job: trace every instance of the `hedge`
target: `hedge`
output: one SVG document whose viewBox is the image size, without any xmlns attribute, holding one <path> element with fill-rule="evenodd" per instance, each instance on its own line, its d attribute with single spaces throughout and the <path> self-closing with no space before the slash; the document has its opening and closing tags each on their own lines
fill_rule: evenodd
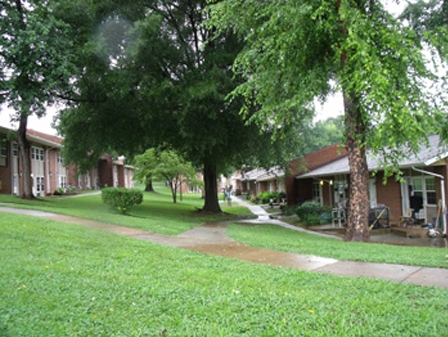
<svg viewBox="0 0 448 337">
<path fill-rule="evenodd" d="M 135 205 L 141 204 L 143 200 L 143 195 L 142 191 L 135 189 L 118 188 L 114 187 L 110 187 L 102 189 L 102 199 L 103 203 L 111 206 L 119 211 L 123 214 L 127 214 L 131 207 Z"/>
</svg>

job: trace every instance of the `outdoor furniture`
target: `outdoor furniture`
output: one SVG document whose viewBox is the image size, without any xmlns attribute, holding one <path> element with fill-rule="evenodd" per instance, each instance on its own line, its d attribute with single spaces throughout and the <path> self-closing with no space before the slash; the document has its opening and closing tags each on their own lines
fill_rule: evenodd
<svg viewBox="0 0 448 337">
<path fill-rule="evenodd" d="M 400 226 L 406 227 L 410 225 L 414 225 L 413 210 L 412 208 L 408 208 L 403 216 L 400 217 Z"/>
<path fill-rule="evenodd" d="M 336 223 L 338 224 L 338 227 L 342 227 L 342 223 L 346 223 L 346 213 L 344 208 L 342 207 L 332 208 L 332 223 L 334 228 Z"/>
<path fill-rule="evenodd" d="M 369 229 L 378 229 L 382 227 L 390 227 L 389 218 L 390 211 L 388 207 L 384 205 L 378 205 L 377 207 L 369 209 Z"/>
</svg>

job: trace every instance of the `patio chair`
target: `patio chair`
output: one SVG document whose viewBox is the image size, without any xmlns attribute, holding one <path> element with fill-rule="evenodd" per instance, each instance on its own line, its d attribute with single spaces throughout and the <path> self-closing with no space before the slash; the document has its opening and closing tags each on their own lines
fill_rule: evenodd
<svg viewBox="0 0 448 337">
<path fill-rule="evenodd" d="M 400 226 L 406 227 L 409 226 L 413 226 L 415 221 L 415 220 L 413 217 L 413 210 L 412 208 L 408 208 L 403 216 L 400 217 Z"/>
</svg>

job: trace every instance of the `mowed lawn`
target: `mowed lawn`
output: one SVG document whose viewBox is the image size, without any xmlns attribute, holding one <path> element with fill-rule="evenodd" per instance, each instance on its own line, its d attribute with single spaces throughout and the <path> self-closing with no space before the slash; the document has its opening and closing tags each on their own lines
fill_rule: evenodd
<svg viewBox="0 0 448 337">
<path fill-rule="evenodd" d="M 217 215 L 198 212 L 203 207 L 204 201 L 199 194 L 184 194 L 181 202 L 178 197 L 177 203 L 173 203 L 170 190 L 162 184 L 156 183 L 156 193 L 144 193 L 144 200 L 142 204 L 134 206 L 130 212 L 130 216 L 124 216 L 118 212 L 114 212 L 110 207 L 102 203 L 99 191 L 87 194 L 81 197 L 48 197 L 30 201 L 7 195 L 0 195 L 0 203 L 13 207 L 39 210 L 80 217 L 125 226 L 142 229 L 162 234 L 176 235 L 209 221 L 225 221 L 243 218 L 255 217 L 247 208 L 238 206 L 234 203 L 229 207 L 226 203 L 222 203 L 222 209 L 227 215 Z"/>
<path fill-rule="evenodd" d="M 448 293 L 446 289 L 422 287 L 361 278 L 346 278 L 282 268 L 251 264 L 153 244 L 71 225 L 23 216 L 2 214 L 0 233 L 0 295 L 0 336 L 217 336 L 444 336 L 448 330 Z"/>
<path fill-rule="evenodd" d="M 0 336 L 188 336 L 448 336 L 448 289 L 424 287 L 356 277 L 340 277 L 277 267 L 252 264 L 149 243 L 69 224 L 0 212 Z M 152 210 L 161 227 L 175 226 L 177 230 L 166 230 L 172 233 L 183 228 L 190 228 L 203 219 L 193 208 L 202 206 L 186 199 L 169 210 L 170 201 L 159 200 L 163 212 L 142 204 L 130 213 L 150 222 L 152 216 L 144 210 Z M 314 237 L 270 226 L 251 227 L 231 225 L 230 234 L 244 241 L 253 236 L 257 245 L 279 245 L 278 250 L 296 249 L 300 245 L 285 237 L 292 236 L 309 248 Z M 39 202 L 54 211 L 62 209 L 67 213 L 95 214 L 89 207 L 102 208 L 100 203 L 85 201 L 99 196 L 90 196 L 81 198 Z M 340 251 L 347 251 L 353 256 L 373 246 L 380 246 L 387 261 L 389 245 L 351 245 L 338 240 L 327 239 Z M 111 213 L 107 208 L 101 210 L 105 219 L 133 225 L 133 218 Z M 434 256 L 447 251 L 443 249 L 420 248 L 414 251 L 416 263 L 428 249 Z M 327 254 L 326 244 L 318 239 L 315 245 Z M 158 198 L 145 195 L 145 200 L 155 204 Z M 178 211 L 179 204 L 187 210 Z M 398 251 L 392 250 L 389 255 L 394 256 Z M 237 213 L 246 213 L 235 207 Z M 52 206 L 61 202 L 64 206 Z"/>
</svg>

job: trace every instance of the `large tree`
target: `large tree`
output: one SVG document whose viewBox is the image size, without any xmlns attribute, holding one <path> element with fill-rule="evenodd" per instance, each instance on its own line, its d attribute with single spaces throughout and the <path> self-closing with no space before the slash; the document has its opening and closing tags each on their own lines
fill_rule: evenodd
<svg viewBox="0 0 448 337">
<path fill-rule="evenodd" d="M 22 169 L 22 198 L 33 198 L 32 190 L 31 163 L 30 147 L 26 135 L 28 116 L 33 114 L 39 117 L 45 114 L 46 107 L 54 103 L 60 96 L 64 96 L 69 87 L 69 80 L 73 70 L 71 58 L 71 42 L 67 37 L 69 33 L 69 26 L 54 17 L 52 9 L 53 2 L 49 1 L 21 0 L 2 0 L 0 6 L 0 103 L 6 104 L 13 109 L 12 121 L 19 123 L 17 134 L 17 139 L 21 155 Z"/>
<path fill-rule="evenodd" d="M 236 86 L 238 78 L 233 76 L 231 68 L 235 57 L 241 49 L 241 41 L 232 33 L 222 34 L 219 38 L 208 41 L 213 32 L 203 25 L 206 16 L 204 0 L 177 1 L 171 0 L 143 0 L 130 4 L 123 1 L 97 1 L 93 4 L 80 0 L 67 2 L 65 10 L 61 13 L 72 26 L 76 26 L 80 4 L 86 4 L 92 21 L 82 27 L 90 27 L 90 33 L 84 31 L 77 36 L 85 36 L 85 42 L 79 41 L 83 55 L 89 54 L 80 65 L 83 70 L 77 82 L 78 96 L 73 98 L 73 105 L 61 114 L 60 129 L 65 136 L 65 148 L 69 159 L 79 163 L 89 152 L 91 160 L 95 160 L 100 152 L 111 149 L 131 156 L 142 152 L 146 149 L 164 144 L 184 155 L 185 159 L 203 168 L 205 184 L 205 211 L 220 212 L 217 187 L 217 175 L 229 167 L 259 161 L 267 162 L 285 153 L 284 142 L 272 143 L 270 136 L 276 128 L 267 125 L 262 133 L 255 125 L 247 125 L 239 113 L 242 102 L 240 98 L 229 102 L 224 99 Z M 115 27 L 112 40 L 108 34 Z M 93 163 L 87 159 L 85 165 Z M 96 48 L 91 48 L 94 40 Z"/>
<path fill-rule="evenodd" d="M 385 10 L 381 2 L 365 0 L 280 1 L 223 0 L 215 3 L 210 7 L 211 19 L 208 26 L 216 28 L 219 33 L 230 31 L 240 34 L 245 40 L 245 47 L 239 55 L 234 65 L 235 72 L 246 79 L 234 92 L 234 97 L 245 97 L 248 106 L 257 104 L 262 107 L 256 115 L 261 119 L 285 121 L 291 114 L 291 107 L 308 107 L 316 97 L 323 99 L 335 90 L 342 91 L 344 103 L 345 146 L 348 151 L 350 171 L 350 182 L 348 226 L 345 240 L 354 241 L 369 241 L 368 218 L 369 203 L 368 192 L 369 176 L 365 151 L 371 151 L 383 158 L 387 174 L 393 172 L 405 146 L 409 151 L 416 151 L 429 130 L 433 130 L 434 116 L 438 114 L 437 104 L 433 104 L 433 95 L 426 90 L 425 83 L 437 80 L 436 76 L 428 69 L 424 55 L 422 41 L 412 28 L 400 22 Z"/>
</svg>

